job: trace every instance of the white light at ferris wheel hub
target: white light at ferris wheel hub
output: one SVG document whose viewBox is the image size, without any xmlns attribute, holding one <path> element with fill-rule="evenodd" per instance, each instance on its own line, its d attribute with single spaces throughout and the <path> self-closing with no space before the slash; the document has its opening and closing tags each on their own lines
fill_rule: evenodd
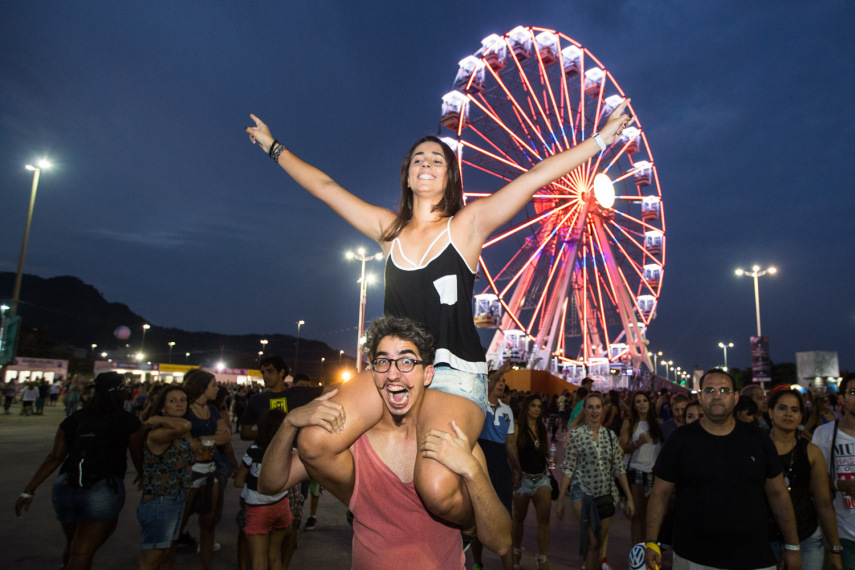
<svg viewBox="0 0 855 570">
<path fill-rule="evenodd" d="M 537 191 L 524 210 L 485 242 L 480 262 L 477 307 L 493 302 L 501 317 L 491 310 L 475 317 L 477 326 L 497 328 L 487 354 L 494 364 L 506 358 L 532 368 L 551 368 L 556 363 L 590 368 L 620 361 L 651 367 L 646 346 L 646 329 L 656 315 L 665 265 L 665 224 L 658 174 L 646 135 L 632 105 L 626 111 L 636 119 L 607 149 L 561 179 Z M 564 34 L 544 28 L 519 26 L 502 36 L 493 34 L 483 40 L 479 50 L 460 61 L 453 91 L 443 96 L 441 124 L 450 131 L 444 139 L 456 153 L 461 170 L 466 202 L 489 195 L 546 158 L 573 147 L 602 129 L 610 113 L 626 96 L 609 70 L 588 50 Z"/>
</svg>

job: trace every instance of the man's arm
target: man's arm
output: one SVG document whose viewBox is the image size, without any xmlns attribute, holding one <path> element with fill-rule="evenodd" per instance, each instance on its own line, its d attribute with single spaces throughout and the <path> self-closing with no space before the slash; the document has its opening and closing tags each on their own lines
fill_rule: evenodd
<svg viewBox="0 0 855 570">
<path fill-rule="evenodd" d="M 668 507 L 675 488 L 675 484 L 656 477 L 654 483 L 647 507 L 646 529 L 647 535 L 644 540 L 648 541 L 657 542 L 658 537 L 665 514 Z M 646 566 L 652 570 L 658 569 L 661 565 L 661 552 L 657 552 L 650 548 L 646 548 L 645 553 L 645 558 Z"/>
<path fill-rule="evenodd" d="M 790 570 L 799 570 L 801 566 L 801 558 L 799 550 L 787 550 L 786 545 L 792 545 L 797 547 L 800 543 L 797 532 L 796 521 L 792 502 L 783 479 L 783 475 L 779 474 L 775 477 L 766 479 L 765 490 L 766 496 L 782 536 L 785 546 L 782 555 L 783 568 Z"/>
<path fill-rule="evenodd" d="M 521 468 L 516 440 L 516 433 L 509 433 L 506 437 L 506 451 L 508 463 L 512 472 L 513 482 L 513 488 L 515 489 L 519 488 L 521 481 Z"/>
<path fill-rule="evenodd" d="M 431 430 L 425 437 L 420 449 L 422 456 L 436 460 L 453 472 L 461 476 L 471 501 L 479 540 L 483 545 L 500 556 L 504 556 L 511 549 L 511 518 L 499 499 L 487 475 L 486 460 L 478 445 L 471 452 L 468 440 L 455 421 L 451 422 L 457 436 L 438 430 Z"/>
<path fill-rule="evenodd" d="M 298 482 L 307 478 L 306 470 L 293 447 L 299 428 L 311 425 L 318 426 L 332 433 L 339 431 L 344 423 L 343 408 L 337 403 L 326 401 L 337 393 L 334 390 L 287 414 L 282 424 L 265 452 L 258 483 L 259 491 L 266 494 L 273 494 L 286 490 Z M 337 496 L 335 483 L 327 488 Z M 344 479 L 346 472 L 340 475 Z M 351 473 L 353 468 L 351 459 Z M 349 490 L 352 492 L 352 483 Z"/>
</svg>

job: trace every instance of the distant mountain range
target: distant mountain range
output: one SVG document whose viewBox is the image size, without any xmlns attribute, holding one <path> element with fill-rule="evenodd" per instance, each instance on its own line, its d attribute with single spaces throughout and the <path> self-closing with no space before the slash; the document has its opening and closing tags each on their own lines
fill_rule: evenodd
<svg viewBox="0 0 855 570">
<path fill-rule="evenodd" d="M 96 288 L 73 276 L 45 278 L 24 274 L 22 286 L 22 296 L 17 310 L 23 324 L 17 352 L 22 356 L 53 358 L 77 358 L 92 359 L 105 350 L 114 358 L 124 358 L 141 350 L 143 324 L 151 325 L 145 335 L 145 359 L 154 362 L 168 362 L 170 358 L 168 343 L 175 342 L 170 360 L 174 363 L 210 366 L 221 360 L 230 368 L 257 368 L 260 339 L 268 339 L 265 355 L 279 354 L 293 367 L 297 338 L 283 334 L 265 334 L 229 335 L 206 332 L 193 332 L 159 326 L 135 313 L 125 304 L 107 301 Z M 329 364 L 323 375 L 329 377 L 338 366 L 340 353 L 322 342 L 300 337 L 299 356 L 300 371 L 315 377 L 322 376 L 321 357 Z M 0 272 L 0 299 L 9 300 L 12 295 L 15 273 Z M 127 326 L 132 333 L 128 340 L 120 340 L 113 334 L 119 326 Z M 341 364 L 354 366 L 353 358 L 345 356 Z"/>
</svg>

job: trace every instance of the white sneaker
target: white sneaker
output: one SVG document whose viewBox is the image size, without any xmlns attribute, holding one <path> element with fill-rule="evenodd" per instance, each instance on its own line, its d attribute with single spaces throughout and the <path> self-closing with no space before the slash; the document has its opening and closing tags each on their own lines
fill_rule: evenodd
<svg viewBox="0 0 855 570">
<path fill-rule="evenodd" d="M 601 570 L 612 570 L 611 566 L 606 562 L 603 562 L 601 565 Z"/>
<path fill-rule="evenodd" d="M 218 552 L 221 548 L 221 544 L 217 542 L 215 542 L 213 546 L 213 552 Z M 197 547 L 196 554 L 200 554 L 200 545 L 197 544 Z"/>
</svg>

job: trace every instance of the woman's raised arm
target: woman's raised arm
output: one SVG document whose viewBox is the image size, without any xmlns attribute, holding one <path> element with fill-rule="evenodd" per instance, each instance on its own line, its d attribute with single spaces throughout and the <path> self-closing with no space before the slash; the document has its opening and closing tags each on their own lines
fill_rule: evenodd
<svg viewBox="0 0 855 570">
<path fill-rule="evenodd" d="M 266 124 L 254 115 L 250 114 L 256 126 L 246 127 L 245 131 L 249 134 L 251 141 L 258 144 L 269 155 L 299 184 L 313 195 L 321 200 L 356 229 L 368 237 L 379 243 L 383 233 L 396 218 L 391 211 L 368 203 L 347 191 L 321 170 L 309 164 L 298 157 L 286 147 L 281 150 L 277 147 L 271 148 L 275 140 Z"/>
<path fill-rule="evenodd" d="M 471 239 L 480 241 L 479 246 L 497 229 L 507 222 L 520 211 L 538 190 L 567 174 L 600 152 L 600 148 L 596 140 L 592 137 L 571 148 L 543 160 L 496 192 L 489 196 L 474 201 L 467 205 L 458 215 L 464 228 L 472 228 Z M 625 99 L 611 114 L 599 134 L 605 145 L 613 144 L 622 131 L 632 120 L 630 116 L 623 113 L 631 99 Z"/>
</svg>

